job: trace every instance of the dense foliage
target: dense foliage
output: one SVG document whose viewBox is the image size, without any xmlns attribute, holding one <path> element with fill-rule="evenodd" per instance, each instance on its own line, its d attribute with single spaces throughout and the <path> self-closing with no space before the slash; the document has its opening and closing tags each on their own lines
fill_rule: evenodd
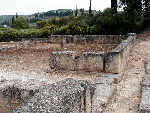
<svg viewBox="0 0 150 113">
<path fill-rule="evenodd" d="M 17 17 L 19 18 L 14 19 L 12 23 L 12 27 L 18 29 L 25 29 L 29 28 L 29 26 L 27 22 L 27 19 L 22 17 Z"/>
<path fill-rule="evenodd" d="M 103 35 L 114 34 L 118 35 L 119 34 L 125 34 L 129 32 L 138 32 L 142 29 L 144 18 L 143 20 L 143 16 L 139 16 L 137 15 L 134 21 L 133 23 L 133 21 L 129 19 L 128 15 L 126 15 L 126 12 L 120 12 L 116 13 L 114 9 L 108 8 L 101 12 L 93 16 L 81 16 L 73 17 L 73 16 L 62 18 L 54 18 L 49 20 L 45 20 L 39 21 L 37 23 L 38 28 L 43 28 L 46 26 L 55 25 L 55 29 L 51 32 L 47 33 L 48 34 L 57 34 L 76 35 L 74 34 L 89 35 L 94 34 L 98 35 L 103 34 Z"/>
<path fill-rule="evenodd" d="M 79 9 L 81 10 L 76 9 L 74 13 L 72 10 L 57 10 L 51 11 L 44 13 L 40 13 L 34 14 L 34 18 L 36 22 L 36 23 L 32 24 L 34 27 L 29 26 L 31 19 L 22 17 L 24 16 L 13 16 L 12 20 L 11 20 L 13 28 L 5 28 L 2 26 L 0 26 L 0 41 L 19 40 L 22 38 L 30 38 L 47 37 L 50 35 L 54 34 L 65 35 L 111 35 L 109 34 L 116 35 L 125 34 L 131 32 L 139 32 L 149 23 L 150 19 L 150 1 L 148 0 L 120 0 L 120 2 L 118 5 L 117 0 L 111 0 L 112 5 L 110 6 L 113 8 L 108 8 L 103 11 L 103 12 L 99 11 L 93 12 L 95 11 L 91 10 L 91 5 L 88 12 L 83 9 Z M 122 7 L 123 11 L 117 11 L 117 7 Z M 54 17 L 47 18 L 51 15 Z"/>
<path fill-rule="evenodd" d="M 11 28 L 0 28 L 0 41 L 19 41 L 23 38 L 38 38 L 43 37 L 42 33 L 40 29 L 23 29 L 19 30 Z"/>
</svg>

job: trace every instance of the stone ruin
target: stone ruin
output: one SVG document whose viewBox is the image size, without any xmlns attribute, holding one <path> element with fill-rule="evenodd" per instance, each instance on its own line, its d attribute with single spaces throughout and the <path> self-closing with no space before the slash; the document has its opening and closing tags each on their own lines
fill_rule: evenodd
<svg viewBox="0 0 150 113">
<path fill-rule="evenodd" d="M 2 102 L 3 99 L 3 105 L 5 102 L 5 107 L 7 111 L 8 107 L 8 106 L 12 100 L 14 101 L 18 99 L 21 101 L 21 105 L 16 108 L 11 112 L 14 113 L 34 113 L 32 112 L 39 113 L 82 113 L 80 112 L 92 113 L 93 109 L 93 104 L 95 88 L 95 85 L 83 80 L 75 80 L 71 79 L 67 78 L 69 79 L 64 80 L 51 84 L 50 84 L 46 82 L 42 82 L 35 80 L 29 80 L 25 81 L 19 80 L 5 81 L 1 81 L 0 94 L 0 98 Z"/>
<path fill-rule="evenodd" d="M 117 42 L 120 42 L 120 44 L 115 48 L 106 53 L 102 52 L 103 51 L 87 52 L 83 52 L 79 53 L 76 51 L 53 51 L 50 57 L 50 66 L 52 70 L 58 70 L 77 71 L 82 71 L 97 72 L 116 73 L 122 73 L 126 64 L 128 60 L 128 56 L 131 50 L 134 45 L 136 39 L 136 35 L 132 34 L 134 35 L 129 35 L 126 40 L 122 40 L 116 41 L 117 37 L 116 39 L 113 37 L 109 38 L 109 42 L 108 43 L 113 43 L 112 39 L 113 39 Z M 95 41 L 93 37 L 91 39 L 93 42 L 102 43 L 106 43 L 105 41 L 108 41 L 108 39 L 102 38 L 103 40 L 100 42 L 101 37 L 96 36 Z M 91 43 L 88 41 L 86 41 L 86 43 Z M 122 38 L 121 38 L 119 39 L 124 39 Z M 88 38 L 89 39 L 90 41 L 90 38 Z"/>
<path fill-rule="evenodd" d="M 107 72 L 100 76 L 97 80 L 95 84 L 91 84 L 91 83 L 85 80 L 74 80 L 69 78 L 52 84 L 46 81 L 44 82 L 32 79 L 26 81 L 18 80 L 4 80 L 6 79 L 0 81 L 0 99 L 7 110 L 12 101 L 19 100 L 19 104 L 15 106 L 12 110 L 7 112 L 18 113 L 50 113 L 102 113 L 112 97 L 116 91 L 116 85 L 120 80 L 125 67 L 128 60 L 128 56 L 131 50 L 135 43 L 136 35 L 130 35 L 124 41 L 125 37 L 119 36 L 114 41 L 115 37 L 113 36 L 109 36 L 112 37 L 108 39 L 108 36 L 92 36 L 92 38 L 87 37 L 81 39 L 77 36 L 69 36 L 73 38 L 66 38 L 68 36 L 61 36 L 63 37 L 60 41 L 60 36 L 56 36 L 51 36 L 50 39 L 43 41 L 48 41 L 51 43 L 56 43 L 60 44 L 63 42 L 62 46 L 65 46 L 65 43 L 74 43 L 78 44 L 78 42 L 85 43 L 93 43 L 93 41 L 99 44 L 109 42 L 107 43 L 112 43 L 112 41 L 118 44 L 116 48 L 112 50 L 107 53 L 101 52 L 84 52 L 79 54 L 75 51 L 57 51 L 53 52 L 50 58 L 50 65 L 51 69 L 55 70 L 60 69 L 70 71 L 76 71 L 80 70 L 84 71 L 103 72 Z M 142 113 L 145 109 L 145 105 L 142 99 L 139 110 Z M 38 41 L 33 40 L 29 43 L 38 43 Z M 26 41 L 22 42 L 23 47 Z M 144 95 L 145 93 L 141 94 Z"/>
<path fill-rule="evenodd" d="M 146 59 L 145 62 L 145 75 L 141 84 L 142 85 L 141 89 L 141 93 L 142 93 L 139 107 L 139 113 L 150 113 L 150 59 Z"/>
<path fill-rule="evenodd" d="M 5 80 L 5 79 L 0 82 L 0 102 L 2 101 L 3 104 L 5 108 L 6 113 L 59 113 L 102 113 L 109 101 L 112 97 L 114 94 L 116 90 L 116 86 L 114 85 L 119 82 L 118 81 L 120 77 L 120 75 L 112 74 L 106 75 L 104 74 L 97 80 L 95 84 L 93 84 L 85 80 L 76 80 L 69 78 L 52 84 L 47 81 L 40 81 L 33 79 L 28 79 L 24 81 L 22 80 Z M 19 100 L 19 103 L 10 110 L 8 109 L 12 103 L 10 102 L 12 101 L 16 101 Z"/>
</svg>

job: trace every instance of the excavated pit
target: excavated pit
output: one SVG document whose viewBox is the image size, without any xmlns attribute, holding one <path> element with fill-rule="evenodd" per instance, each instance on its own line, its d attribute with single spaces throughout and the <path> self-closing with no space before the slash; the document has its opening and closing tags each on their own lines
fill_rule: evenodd
<svg viewBox="0 0 150 113">
<path fill-rule="evenodd" d="M 4 44 L 0 43 L 0 48 L 8 48 L 6 49 L 1 49 L 0 56 L 1 66 L 1 70 L 5 73 L 7 73 L 5 77 L 14 81 L 14 80 L 18 75 L 18 79 L 21 76 L 29 78 L 37 79 L 38 80 L 42 78 L 43 79 L 47 79 L 47 81 L 50 81 L 50 84 L 66 78 L 73 78 L 79 80 L 86 80 L 90 81 L 95 82 L 96 80 L 99 76 L 99 74 L 95 76 L 96 75 L 82 75 L 74 76 L 70 73 L 66 75 L 55 73 L 49 73 L 49 56 L 55 51 L 63 52 L 64 51 L 75 51 L 77 52 L 77 56 L 84 53 L 83 57 L 84 56 L 88 56 L 92 57 L 96 55 L 101 56 L 101 53 L 107 53 L 117 47 L 120 42 L 116 43 L 67 43 L 63 44 L 63 48 L 61 44 L 62 43 L 42 42 L 35 42 L 25 41 L 23 42 L 19 42 L 11 44 L 9 42 Z M 9 112 L 14 109 L 18 106 L 26 101 L 34 95 L 28 95 L 28 96 L 25 101 L 20 100 L 20 97 L 15 99 L 11 99 L 8 104 L 8 100 L 2 97 L 0 102 L 4 104 L 1 105 L 6 105 L 7 102 L 7 106 L 0 106 L 2 108 L 0 112 L 4 113 Z M 12 73 L 10 72 L 15 72 L 15 76 L 14 77 Z M 75 57 L 73 58 L 77 59 L 79 58 Z M 12 85 L 12 87 L 10 89 L 14 87 Z M 90 70 L 89 68 L 88 71 Z"/>
</svg>

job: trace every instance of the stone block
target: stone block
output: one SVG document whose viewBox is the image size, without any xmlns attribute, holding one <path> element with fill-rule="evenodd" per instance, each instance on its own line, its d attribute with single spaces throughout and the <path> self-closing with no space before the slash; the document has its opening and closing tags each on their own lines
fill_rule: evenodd
<svg viewBox="0 0 150 113">
<path fill-rule="evenodd" d="M 150 88 L 150 75 L 145 75 L 144 79 L 142 83 L 142 87 L 145 88 Z"/>
<path fill-rule="evenodd" d="M 120 59 L 121 61 L 120 57 L 120 53 L 118 52 L 109 52 L 105 57 L 105 72 L 108 73 L 120 73 L 121 71 L 120 69 L 121 65 L 120 67 L 121 63 Z"/>
<path fill-rule="evenodd" d="M 95 107 L 94 105 L 94 111 L 93 109 L 94 112 L 92 113 L 102 113 L 106 106 L 109 102 L 114 94 L 116 90 L 116 87 L 112 85 L 102 84 L 97 84 L 96 87 L 95 94 L 95 98 L 96 98 L 94 103 Z"/>
<path fill-rule="evenodd" d="M 96 84 L 109 84 L 107 85 L 117 84 L 121 79 L 121 74 L 103 74 L 99 77 L 100 78 L 96 80 Z"/>
<path fill-rule="evenodd" d="M 150 74 L 150 59 L 146 59 L 145 62 L 145 70 L 146 74 Z"/>
<path fill-rule="evenodd" d="M 140 104 L 139 109 L 139 113 L 150 113 L 150 90 L 143 90 L 142 93 L 141 101 Z"/>
</svg>

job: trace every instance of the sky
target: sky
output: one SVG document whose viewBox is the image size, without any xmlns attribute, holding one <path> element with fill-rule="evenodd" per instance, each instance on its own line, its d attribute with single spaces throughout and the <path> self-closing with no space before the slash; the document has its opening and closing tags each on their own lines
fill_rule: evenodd
<svg viewBox="0 0 150 113">
<path fill-rule="evenodd" d="M 78 9 L 82 8 L 87 9 L 89 9 L 89 0 L 0 0 L 0 15 L 13 15 L 17 13 L 19 15 L 26 15 L 35 13 L 40 12 L 45 12 L 50 10 L 61 9 L 75 9 L 77 4 Z M 92 0 L 92 10 L 102 10 L 111 6 L 111 0 Z"/>
</svg>

